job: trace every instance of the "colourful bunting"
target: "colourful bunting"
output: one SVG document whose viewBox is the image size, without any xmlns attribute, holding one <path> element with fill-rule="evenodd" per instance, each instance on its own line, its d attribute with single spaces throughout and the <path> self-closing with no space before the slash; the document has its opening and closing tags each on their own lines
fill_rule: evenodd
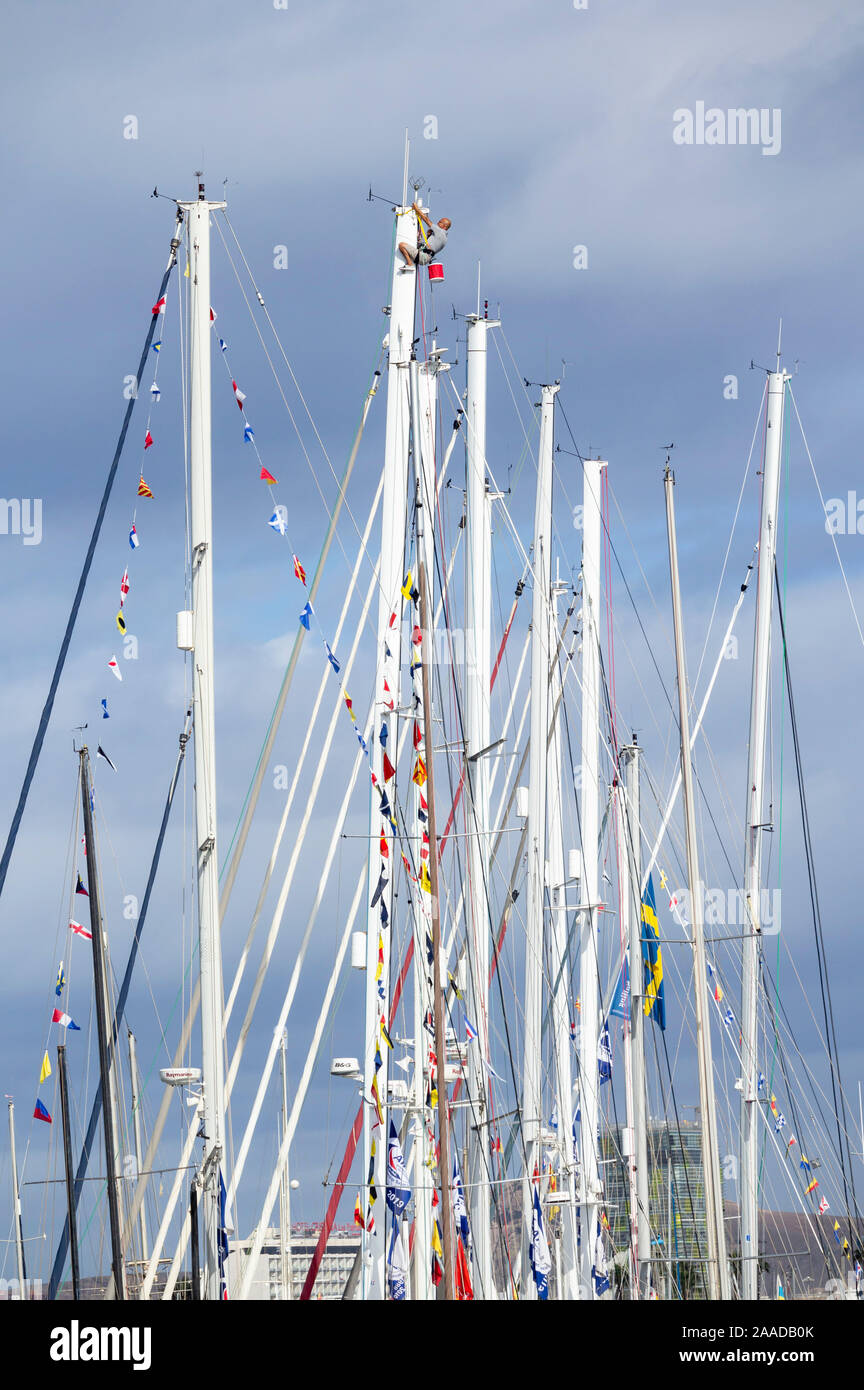
<svg viewBox="0 0 864 1390">
<path fill-rule="evenodd" d="M 145 481 L 142 474 L 139 480 L 139 484 L 137 490 L 137 495 L 144 498 L 153 499 L 154 495 L 152 491 Z"/>
<path fill-rule="evenodd" d="M 144 448 L 145 450 L 152 446 L 154 442 L 151 432 L 150 432 L 149 427 L 146 432 L 144 444 Z"/>
<path fill-rule="evenodd" d="M 296 555 L 293 555 L 294 575 L 306 586 L 306 573 L 304 568 Z"/>
<path fill-rule="evenodd" d="M 53 1122 L 51 1116 L 41 1100 L 37 1098 L 33 1118 L 40 1120 L 49 1124 Z"/>
<path fill-rule="evenodd" d="M 123 678 L 117 662 L 116 656 L 112 656 L 108 664 L 109 668 L 118 680 L 122 682 Z"/>
<path fill-rule="evenodd" d="M 427 771 L 425 762 L 422 756 L 418 755 L 416 765 L 412 775 L 412 779 L 418 786 L 422 787 L 427 780 Z"/>
<path fill-rule="evenodd" d="M 260 475 L 260 479 L 269 485 L 275 485 L 277 481 L 269 471 L 262 466 Z"/>
<path fill-rule="evenodd" d="M 44 1083 L 47 1078 L 52 1074 L 52 1070 L 49 1056 L 47 1050 L 44 1054 L 40 1072 L 39 1083 L 40 1085 Z"/>
</svg>

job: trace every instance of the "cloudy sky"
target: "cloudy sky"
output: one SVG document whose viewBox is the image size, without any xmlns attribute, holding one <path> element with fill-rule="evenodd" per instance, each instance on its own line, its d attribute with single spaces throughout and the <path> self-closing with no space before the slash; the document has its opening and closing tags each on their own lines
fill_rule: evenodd
<svg viewBox="0 0 864 1390">
<path fill-rule="evenodd" d="M 825 498 L 863 489 L 856 404 L 862 229 L 860 166 L 862 20 L 847 2 L 690 5 L 679 1 L 442 4 L 422 12 L 394 5 L 200 3 L 131 10 L 92 1 L 83 8 L 47 3 L 8 14 L 3 127 L 5 308 L 3 498 L 41 500 L 41 543 L 0 534 L 3 666 L 0 819 L 5 839 L 124 408 L 123 378 L 134 371 L 172 232 L 172 206 L 150 192 L 189 198 L 200 167 L 211 197 L 227 196 L 231 221 L 268 304 L 334 467 L 342 469 L 384 331 L 391 225 L 388 205 L 365 195 L 399 196 L 404 132 L 434 213 L 453 219 L 434 325 L 464 386 L 462 314 L 474 306 L 478 280 L 504 330 L 490 362 L 490 464 L 499 482 L 512 481 L 511 513 L 529 543 L 533 469 L 509 387 L 564 377 L 560 401 L 578 445 L 610 460 L 610 483 L 627 525 L 613 536 L 669 691 L 673 691 L 662 485 L 663 447 L 673 441 L 690 668 L 698 667 L 765 382 L 782 316 L 784 355 Z M 163 393 L 146 474 L 156 499 L 139 507 L 140 551 L 127 548 L 147 402 L 140 400 L 0 908 L 4 1091 L 13 1094 L 28 1180 L 43 1177 L 50 1134 L 30 1121 L 58 957 L 76 954 L 64 936 L 74 839 L 75 725 L 97 726 L 100 698 L 109 697 L 112 719 L 97 730 L 119 773 L 97 768 L 101 851 L 115 969 L 125 960 L 124 896 L 141 894 L 184 714 L 184 666 L 174 647 L 174 613 L 183 606 L 183 469 L 176 302 L 159 369 Z M 852 1093 L 864 1069 L 860 1038 L 859 701 L 864 655 L 797 424 L 789 448 L 786 583 L 790 648 L 844 1075 Z M 214 396 L 218 754 L 222 844 L 232 833 L 296 627 L 297 597 L 221 375 Z M 303 445 L 290 426 L 220 242 L 214 246 L 213 297 L 261 450 L 314 566 L 334 492 L 333 476 L 295 394 Z M 181 815 L 166 851 L 130 1012 L 148 1068 L 160 1064 L 158 1013 L 172 1046 L 191 928 Z M 666 786 L 674 762 L 669 718 L 618 578 L 619 702 Z M 267 985 L 238 1100 L 244 1119 L 341 794 L 338 765 L 315 817 L 277 979 Z M 707 728 L 732 808 L 742 807 L 752 605 L 742 615 L 742 657 L 725 668 Z M 298 1218 L 320 1217 L 324 1176 L 357 1098 L 330 1087 L 323 1068 L 296 1156 Z M 700 104 L 771 111 L 777 155 L 751 146 L 676 144 L 674 112 Z M 347 842 L 334 896 L 314 942 L 290 1054 L 299 1069 L 340 929 L 358 850 Z M 230 981 L 283 801 L 268 777 L 255 835 L 225 929 L 226 978 Z M 758 440 L 715 621 L 723 627 L 756 537 Z M 581 488 L 577 458 L 559 454 L 557 508 L 562 570 L 577 571 L 580 553 L 568 510 Z M 317 653 L 305 653 L 277 759 L 290 767 L 321 672 Z M 363 525 L 380 465 L 384 410 L 377 411 L 357 464 L 351 511 Z M 121 640 L 114 627 L 119 577 L 130 563 L 129 624 L 140 645 L 121 688 L 106 669 Z M 345 519 L 318 606 L 333 627 L 357 540 Z M 350 979 L 328 1049 L 361 1052 L 360 988 Z M 856 533 L 836 538 L 856 608 L 864 611 L 864 541 Z M 24 1203 L 29 1234 L 56 1225 L 60 1188 L 30 1188 Z M 788 782 L 791 897 L 802 887 L 793 784 Z M 88 1016 L 90 995 L 80 953 L 72 963 L 70 1006 Z M 806 903 L 790 929 L 807 971 L 814 967 Z M 515 547 L 502 536 L 500 582 L 506 599 L 520 570 Z M 246 1226 L 269 1168 L 264 1145 L 241 1217 Z M 3 1147 L 0 1212 L 8 1214 L 8 1155 Z M 94 1066 L 69 1044 L 73 1074 Z M 158 1081 L 150 1081 L 144 1116 L 156 1113 Z M 516 398 L 533 442 L 530 402 Z M 558 443 L 573 448 L 560 415 Z"/>
</svg>

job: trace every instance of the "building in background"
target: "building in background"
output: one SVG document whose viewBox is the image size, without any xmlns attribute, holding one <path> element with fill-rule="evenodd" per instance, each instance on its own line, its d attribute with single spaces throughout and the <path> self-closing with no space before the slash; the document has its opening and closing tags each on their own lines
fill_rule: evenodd
<svg viewBox="0 0 864 1390">
<path fill-rule="evenodd" d="M 335 1227 L 330 1236 L 312 1292 L 312 1300 L 334 1301 L 342 1300 L 360 1248 L 361 1233 L 356 1227 Z M 282 1301 L 284 1297 L 283 1268 L 278 1228 L 269 1228 L 264 1239 L 250 1293 L 252 1299 L 266 1301 Z M 321 1228 L 320 1224 L 294 1224 L 291 1233 L 291 1297 L 298 1299 L 311 1263 Z M 229 1287 L 237 1285 L 251 1246 L 251 1237 L 241 1242 L 231 1240 L 229 1254 Z M 357 1279 L 351 1297 L 359 1297 L 359 1281 Z"/>
<path fill-rule="evenodd" d="M 663 1297 L 705 1297 L 705 1261 L 707 1257 L 707 1232 L 700 1124 L 684 1122 L 674 1127 L 663 1121 L 651 1121 L 648 1130 L 649 1166 L 649 1215 L 658 1291 Z M 629 1187 L 622 1147 L 622 1126 L 618 1126 L 601 1131 L 600 1159 L 610 1237 L 620 1277 L 627 1278 L 629 1236 Z"/>
</svg>

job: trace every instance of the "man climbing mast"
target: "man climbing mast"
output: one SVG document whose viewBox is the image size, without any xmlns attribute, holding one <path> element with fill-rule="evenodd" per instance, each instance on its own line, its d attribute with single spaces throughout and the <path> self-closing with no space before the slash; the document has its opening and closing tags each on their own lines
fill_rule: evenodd
<svg viewBox="0 0 864 1390">
<path fill-rule="evenodd" d="M 399 249 L 409 269 L 416 264 L 427 265 L 444 249 L 451 224 L 450 218 L 442 217 L 435 226 L 415 201 L 412 206 L 418 220 L 418 237 L 417 246 L 411 247 L 403 242 L 399 242 Z M 429 228 L 428 235 L 424 228 L 424 223 Z"/>
</svg>

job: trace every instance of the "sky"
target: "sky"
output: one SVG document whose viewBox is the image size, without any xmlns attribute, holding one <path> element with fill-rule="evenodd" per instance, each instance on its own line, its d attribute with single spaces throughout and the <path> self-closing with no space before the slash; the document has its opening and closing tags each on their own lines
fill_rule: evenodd
<svg viewBox="0 0 864 1390">
<path fill-rule="evenodd" d="M 40 500 L 41 541 L 2 533 L 0 825 L 9 825 L 116 437 L 173 228 L 171 197 L 192 197 L 197 169 L 227 209 L 328 452 L 325 459 L 295 389 L 288 389 L 302 443 L 286 415 L 221 243 L 214 244 L 213 297 L 262 454 L 313 564 L 385 330 L 392 199 L 400 195 L 404 135 L 434 215 L 453 219 L 434 325 L 463 390 L 465 314 L 481 294 L 503 326 L 490 367 L 489 461 L 526 546 L 533 512 L 534 426 L 536 383 L 562 378 L 557 443 L 608 458 L 611 487 L 627 527 L 613 534 L 669 692 L 674 693 L 662 485 L 666 445 L 673 447 L 689 669 L 698 668 L 777 333 L 825 500 L 862 490 L 856 403 L 863 201 L 859 188 L 862 21 L 852 4 L 637 2 L 441 4 L 422 16 L 395 4 L 291 6 L 153 2 L 146 10 L 47 3 L 8 15 L 1 142 L 8 212 L 0 228 L 5 266 L 3 498 Z M 30 1121 L 58 957 L 75 957 L 65 937 L 76 779 L 71 730 L 88 720 L 119 769 L 96 768 L 103 873 L 115 970 L 125 957 L 124 899 L 141 894 L 184 716 L 184 664 L 174 647 L 174 614 L 184 605 L 182 421 L 175 298 L 167 321 L 146 477 L 156 495 L 135 514 L 143 544 L 132 557 L 127 544 L 148 401 L 140 399 L 0 907 L 4 1092 L 13 1094 L 28 1180 L 42 1178 L 50 1135 Z M 864 654 L 852 607 L 864 610 L 864 554 L 858 532 L 836 537 L 850 604 L 797 423 L 790 430 L 784 566 L 788 635 L 843 1070 L 852 1095 L 864 1070 L 859 1023 L 859 690 Z M 230 840 L 296 629 L 297 591 L 274 534 L 220 363 L 213 364 L 217 748 L 221 843 Z M 168 1031 L 190 939 L 189 851 L 179 815 L 164 857 L 130 1012 L 151 1072 L 160 1055 L 157 1014 Z M 240 1084 L 239 1113 L 247 1113 L 340 796 L 336 775 L 314 816 L 290 915 Z M 616 577 L 620 705 L 668 786 L 675 750 L 665 698 L 655 691 L 625 592 Z M 328 1084 L 325 1057 L 297 1148 L 295 1219 L 320 1218 L 325 1169 L 340 1149 L 357 1097 Z M 740 659 L 726 663 L 706 727 L 732 808 L 743 806 L 752 607 L 742 616 Z M 378 395 L 318 607 L 333 627 L 381 463 L 384 392 Z M 348 840 L 313 944 L 288 1046 L 298 1071 L 341 927 L 357 852 Z M 698 106 L 770 112 L 777 154 L 753 145 L 675 143 L 676 113 Z M 267 779 L 252 844 L 225 927 L 226 978 L 235 965 L 284 797 Z M 710 639 L 716 644 L 752 550 L 758 518 L 758 438 Z M 275 761 L 291 767 L 320 675 L 319 654 L 306 646 Z M 557 455 L 556 518 L 564 573 L 578 571 L 579 543 L 569 515 L 580 489 L 578 458 Z M 120 576 L 128 562 L 133 585 L 126 612 L 140 652 L 120 687 L 106 669 L 122 641 L 113 624 Z M 334 1055 L 362 1052 L 360 987 L 349 977 L 329 1044 Z M 34 1235 L 56 1222 L 60 1188 L 29 1188 L 24 1217 Z M 502 526 L 499 579 L 505 597 L 519 576 L 519 557 Z M 91 1008 L 80 955 L 70 978 L 70 1007 Z M 270 1154 L 262 1152 L 241 1220 L 250 1225 Z M 804 890 L 791 811 L 790 896 Z M 810 950 L 804 909 L 789 923 L 794 950 Z M 7 1150 L 0 1160 L 0 1215 L 10 1211 Z M 160 1083 L 151 1080 L 143 1111 L 152 1120 Z"/>
</svg>

